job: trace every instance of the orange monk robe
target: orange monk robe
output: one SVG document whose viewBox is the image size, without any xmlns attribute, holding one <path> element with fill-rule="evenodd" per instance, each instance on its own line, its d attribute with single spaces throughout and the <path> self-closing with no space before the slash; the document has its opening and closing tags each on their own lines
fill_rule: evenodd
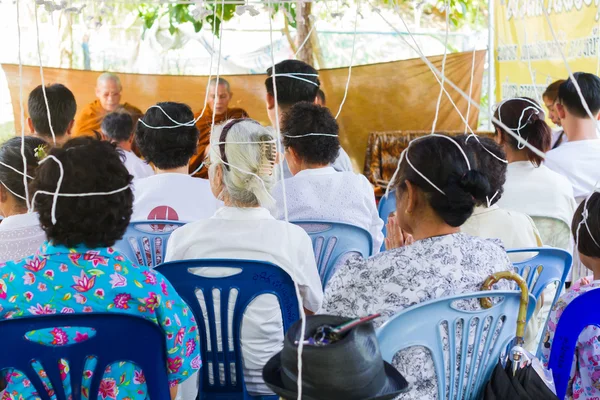
<svg viewBox="0 0 600 400">
<path fill-rule="evenodd" d="M 205 158 L 205 152 L 210 142 L 210 136 L 212 123 L 213 111 L 207 106 L 205 111 L 201 118 L 197 121 L 196 125 L 200 133 L 199 138 L 197 151 L 190 161 L 190 165 L 189 169 L 190 173 L 194 172 L 202 163 Z M 219 115 L 215 115 L 215 126 L 230 119 L 248 118 L 248 114 L 243 109 L 237 108 L 228 108 L 226 113 Z M 208 179 L 208 169 L 204 167 L 193 176 Z M 200 114 L 199 112 L 195 116 L 196 119 Z"/>
<path fill-rule="evenodd" d="M 102 121 L 107 112 L 102 107 L 98 99 L 86 106 L 85 106 L 76 119 L 73 130 L 73 137 L 86 136 L 95 136 L 95 132 L 100 132 Z M 120 106 L 131 113 L 135 126 L 135 124 L 143 113 L 136 107 L 126 102 Z"/>
</svg>

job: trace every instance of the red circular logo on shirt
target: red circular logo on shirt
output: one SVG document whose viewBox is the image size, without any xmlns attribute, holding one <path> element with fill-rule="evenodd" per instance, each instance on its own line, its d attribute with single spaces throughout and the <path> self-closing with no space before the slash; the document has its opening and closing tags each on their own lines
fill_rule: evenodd
<svg viewBox="0 0 600 400">
<path fill-rule="evenodd" d="M 151 210 L 151 211 L 148 215 L 148 220 L 160 220 L 175 221 L 179 221 L 179 217 L 176 211 L 172 207 L 166 206 L 158 206 Z M 151 224 L 152 231 L 165 231 L 165 224 Z"/>
</svg>

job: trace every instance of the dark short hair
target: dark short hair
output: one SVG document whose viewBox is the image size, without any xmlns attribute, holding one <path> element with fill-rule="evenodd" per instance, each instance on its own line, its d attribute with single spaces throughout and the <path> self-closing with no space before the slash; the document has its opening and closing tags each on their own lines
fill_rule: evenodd
<svg viewBox="0 0 600 400">
<path fill-rule="evenodd" d="M 113 112 L 106 115 L 103 119 L 101 127 L 103 133 L 111 140 L 118 142 L 128 141 L 133 133 L 133 120 L 130 114 L 126 112 Z"/>
<path fill-rule="evenodd" d="M 25 173 L 32 178 L 38 165 L 38 160 L 35 154 L 36 149 L 41 146 L 44 147 L 50 147 L 44 140 L 37 137 L 29 136 L 25 136 L 23 141 L 21 137 L 14 137 L 6 141 L 0 148 L 0 178 L 1 182 L 11 195 L 17 194 L 22 197 L 26 197 L 23 175 L 7 167 L 3 164 L 9 165 L 19 171 L 23 171 L 23 156 L 21 152 L 21 144 L 24 143 L 24 154 L 27 166 Z M 15 201 L 22 207 L 27 207 L 26 201 L 17 196 L 14 196 Z"/>
<path fill-rule="evenodd" d="M 326 96 L 323 90 L 322 89 L 318 89 L 317 96 L 322 102 L 324 106 L 326 103 Z"/>
<path fill-rule="evenodd" d="M 338 156 L 340 148 L 339 137 L 320 136 L 294 137 L 305 135 L 311 133 L 321 133 L 337 135 L 339 131 L 338 124 L 328 109 L 309 102 L 300 102 L 291 107 L 283 116 L 282 125 L 283 143 L 285 148 L 292 148 L 298 155 L 301 159 L 310 164 L 329 164 L 334 162 Z"/>
<path fill-rule="evenodd" d="M 477 204 L 479 205 L 486 204 L 489 199 L 490 205 L 495 203 L 502 197 L 503 191 L 503 187 L 506 181 L 507 163 L 499 160 L 506 160 L 506 155 L 501 146 L 497 144 L 494 140 L 488 137 L 477 137 L 477 138 L 461 135 L 456 138 L 474 161 L 471 165 L 472 168 L 481 172 L 486 178 L 489 184 L 489 192 L 486 194 L 487 198 Z"/>
<path fill-rule="evenodd" d="M 122 238 L 131 218 L 133 199 L 132 189 L 128 189 L 109 195 L 102 195 L 82 197 L 69 197 L 59 196 L 56 205 L 56 224 L 52 224 L 52 214 L 53 196 L 39 193 L 35 196 L 34 206 L 40 217 L 40 223 L 49 240 L 56 244 L 72 247 L 79 245 L 84 245 L 89 248 L 99 248 L 112 246 Z M 64 170 L 64 177 L 60 189 L 60 193 L 81 193 L 110 192 L 130 185 L 132 178 L 123 163 L 119 153 L 113 144 L 88 137 L 81 137 L 70 140 L 60 148 L 53 148 L 49 153 L 60 161 Z M 55 192 L 60 173 L 59 165 L 53 160 L 48 160 L 39 166 L 31 186 L 33 192 L 40 191 Z"/>
<path fill-rule="evenodd" d="M 502 121 L 508 128 L 515 128 L 511 131 L 518 134 L 531 145 L 544 153 L 551 149 L 552 133 L 551 129 L 545 121 L 545 114 L 541 111 L 541 106 L 534 100 L 530 98 L 517 98 L 505 100 L 496 111 L 494 115 L 495 119 Z M 499 125 L 493 122 L 496 132 L 500 132 L 503 141 L 507 142 L 510 147 L 515 150 L 519 150 L 519 142 Z M 528 160 L 537 166 L 542 164 L 543 159 L 528 148 L 526 147 L 521 150 L 527 153 Z M 532 103 L 537 104 L 538 110 L 533 109 Z M 517 131 L 518 126 L 523 126 Z"/>
<path fill-rule="evenodd" d="M 577 251 L 586 256 L 596 258 L 600 258 L 600 248 L 596 243 L 600 243 L 600 193 L 593 192 L 587 201 L 587 227 L 582 222 L 586 205 L 586 201 L 581 202 L 574 215 L 572 222 L 571 229 L 573 236 L 576 240 L 577 244 Z"/>
<path fill-rule="evenodd" d="M 289 76 L 278 76 L 281 74 L 318 74 L 317 70 L 308 64 L 298 60 L 285 60 L 275 65 L 275 78 L 277 89 L 277 101 L 279 105 L 289 106 L 302 101 L 314 102 L 318 92 L 320 84 L 318 76 L 302 75 L 297 75 L 297 78 Z M 265 82 L 267 92 L 274 97 L 273 77 L 272 79 L 273 69 L 272 67 L 267 70 L 268 77 Z M 315 82 L 313 84 L 305 81 Z"/>
<path fill-rule="evenodd" d="M 63 136 L 66 132 L 70 123 L 74 119 L 77 107 L 75 98 L 72 92 L 65 86 L 61 84 L 47 85 L 45 89 L 49 107 L 53 130 L 55 135 L 59 137 Z M 40 135 L 50 138 L 52 138 L 52 133 L 48 119 L 48 114 L 44 97 L 42 85 L 39 85 L 30 93 L 28 101 L 28 111 L 35 131 Z"/>
<path fill-rule="evenodd" d="M 596 114 L 600 109 L 600 78 L 594 74 L 581 72 L 576 72 L 574 76 L 581 90 L 583 97 L 589 108 L 592 114 Z M 567 108 L 570 113 L 579 118 L 589 118 L 574 84 L 571 78 L 560 85 L 558 95 L 559 102 Z"/>
<path fill-rule="evenodd" d="M 451 140 L 459 143 L 453 138 L 447 139 L 434 136 L 430 136 L 413 141 L 408 149 L 402 162 L 397 177 L 393 183 L 397 197 L 401 196 L 406 187 L 405 181 L 409 181 L 422 190 L 432 209 L 449 225 L 453 227 L 459 227 L 471 216 L 475 206 L 485 200 L 486 196 L 490 191 L 490 186 L 485 176 L 474 169 L 469 170 L 464 157 L 459 149 Z M 415 168 L 445 193 L 443 195 L 413 169 Z M 407 163 L 407 156 L 414 168 Z M 468 156 L 471 163 L 473 163 L 472 156 Z"/>
<path fill-rule="evenodd" d="M 171 169 L 186 166 L 191 158 L 196 152 L 199 135 L 196 125 L 165 129 L 158 129 L 148 128 L 145 124 L 156 127 L 165 126 L 172 126 L 177 125 L 167 117 L 165 113 L 175 121 L 184 122 L 194 121 L 194 114 L 188 105 L 174 102 L 162 102 L 157 104 L 164 112 L 155 107 L 148 109 L 137 125 L 136 142 L 145 159 L 160 169 Z"/>
<path fill-rule="evenodd" d="M 553 82 L 547 87 L 542 96 L 542 97 L 547 98 L 554 102 L 557 100 L 558 96 L 559 89 L 561 84 L 565 82 L 566 81 L 561 79 Z"/>
</svg>

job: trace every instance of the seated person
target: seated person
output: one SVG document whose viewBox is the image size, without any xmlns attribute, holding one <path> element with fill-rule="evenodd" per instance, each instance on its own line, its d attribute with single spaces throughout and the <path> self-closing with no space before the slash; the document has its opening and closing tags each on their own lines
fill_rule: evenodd
<svg viewBox="0 0 600 400">
<path fill-rule="evenodd" d="M 82 197 L 53 196 L 61 173 L 57 161 L 50 159 L 39 166 L 31 186 L 34 197 L 34 205 L 40 216 L 40 222 L 48 241 L 41 246 L 35 255 L 17 262 L 10 262 L 2 267 L 2 274 L 15 274 L 19 279 L 0 282 L 0 319 L 60 313 L 98 313 L 117 312 L 143 317 L 159 325 L 164 330 L 172 398 L 175 396 L 178 385 L 200 368 L 200 362 L 197 326 L 189 309 L 168 281 L 151 269 L 133 264 L 110 247 L 122 237 L 128 225 L 132 210 L 133 195 L 129 187 L 131 178 L 114 147 L 109 143 L 88 138 L 77 138 L 65 143 L 63 147 L 52 149 L 49 154 L 55 157 L 65 169 L 60 192 L 73 194 L 104 193 L 126 188 L 113 194 Z M 146 386 L 141 370 L 131 363 L 113 363 L 110 370 L 105 372 L 100 397 L 118 399 L 146 399 Z M 33 398 L 34 388 L 22 374 L 7 370 L 2 373 L 8 384 L 5 394 Z M 50 345 L 60 339 L 66 345 L 77 341 L 75 328 L 66 328 L 57 332 L 34 332 L 32 339 Z M 86 361 L 84 368 L 93 370 L 93 359 Z M 91 381 L 88 377 L 82 384 L 89 388 Z M 70 399 L 70 386 L 65 396 Z"/>
<path fill-rule="evenodd" d="M 405 152 L 396 177 L 392 182 L 392 189 L 396 190 L 396 216 L 391 218 L 387 226 L 386 251 L 365 260 L 359 257 L 348 260 L 333 276 L 325 289 L 325 297 L 320 313 L 354 317 L 377 313 L 383 315 L 373 322 L 379 326 L 396 313 L 410 306 L 433 299 L 478 291 L 486 278 L 493 273 L 514 270 L 500 241 L 474 237 L 461 232 L 460 227 L 469 218 L 478 202 L 484 201 L 490 186 L 485 176 L 477 171 L 469 168 L 456 140 L 450 137 L 426 136 L 412 141 Z M 433 399 L 438 395 L 433 361 L 426 351 L 418 346 L 399 351 L 392 363 L 411 384 L 409 392 L 401 395 L 400 399 Z M 404 245 L 404 233 L 414 237 L 414 244 Z M 497 289 L 507 289 L 511 285 L 502 281 Z M 478 304 L 468 304 L 478 310 Z"/>
<path fill-rule="evenodd" d="M 200 168 L 208 154 L 208 150 L 213 123 L 213 113 L 214 115 L 214 126 L 223 123 L 230 119 L 248 118 L 246 111 L 240 108 L 229 108 L 229 104 L 233 96 L 229 82 L 220 76 L 219 78 L 212 78 L 209 83 L 209 88 L 206 99 L 207 105 L 204 110 L 200 110 L 194 116 L 197 120 L 196 125 L 199 131 L 199 139 L 196 153 L 191 159 L 189 169 L 189 173 L 196 177 L 207 179 L 208 175 L 207 168 Z M 202 115 L 199 114 L 204 111 Z"/>
<path fill-rule="evenodd" d="M 275 65 L 274 69 L 276 74 L 275 79 L 277 91 L 277 98 L 275 98 L 275 89 L 272 75 L 273 73 L 273 68 L 268 68 L 267 73 L 268 77 L 265 81 L 266 93 L 266 103 L 268 115 L 273 127 L 276 127 L 277 121 L 281 122 L 285 114 L 294 104 L 305 101 L 315 103 L 320 85 L 318 75 L 318 71 L 311 66 L 299 60 L 285 60 Z M 350 158 L 341 146 L 337 157 L 332 163 L 332 167 L 337 171 L 352 171 L 352 164 Z M 290 178 L 292 175 L 287 165 L 284 161 L 284 178 Z M 278 114 L 275 113 L 276 109 L 276 102 Z M 283 128 L 280 133 L 284 134 Z"/>
<path fill-rule="evenodd" d="M 61 84 L 52 84 L 45 87 L 46 96 L 48 103 L 52 125 L 51 129 L 48 117 L 48 110 L 44 96 L 44 91 L 41 85 L 36 87 L 30 94 L 28 100 L 28 111 L 29 115 L 27 122 L 31 135 L 36 136 L 41 138 L 51 145 L 61 145 L 71 138 L 77 106 L 75 98 L 73 94 L 68 88 Z"/>
<path fill-rule="evenodd" d="M 26 194 L 23 177 L 23 156 L 21 152 L 22 137 L 13 137 L 0 146 L 0 213 L 4 219 L 0 222 L 0 264 L 13 260 L 18 260 L 34 254 L 45 240 L 45 235 L 39 223 L 39 218 L 37 212 L 28 212 L 27 197 L 31 200 L 32 196 L 31 190 Z M 35 171 L 38 165 L 38 159 L 36 155 L 36 149 L 50 147 L 45 141 L 37 137 L 25 136 L 24 141 L 24 153 L 27 164 L 26 172 L 28 183 L 35 175 Z"/>
<path fill-rule="evenodd" d="M 330 165 L 338 156 L 340 145 L 338 137 L 324 136 L 304 136 L 308 134 L 321 132 L 331 135 L 337 135 L 339 131 L 338 125 L 328 109 L 308 102 L 300 102 L 295 105 L 285 114 L 282 122 L 283 142 L 287 162 L 293 177 L 277 183 L 272 193 L 276 201 L 276 209 L 273 215 L 278 219 L 284 219 L 284 208 L 282 183 L 285 183 L 286 201 L 289 221 L 313 220 L 342 222 L 360 227 L 370 232 L 373 240 L 373 254 L 378 253 L 384 240 L 382 230 L 384 223 L 379 217 L 372 186 L 364 176 L 350 171 L 338 172 Z"/>
<path fill-rule="evenodd" d="M 542 361 L 547 368 L 556 328 L 562 313 L 569 304 L 578 296 L 588 291 L 600 288 L 600 240 L 600 193 L 594 192 L 588 199 L 580 204 L 574 215 L 571 227 L 573 236 L 578 238 L 577 252 L 582 263 L 593 272 L 593 277 L 582 280 L 559 298 L 551 311 L 542 349 Z M 573 360 L 570 379 L 565 398 L 572 399 L 592 400 L 600 396 L 598 369 L 598 358 L 600 358 L 600 329 L 595 326 L 589 326 L 579 335 Z M 586 210 L 588 214 L 586 219 Z"/>
<path fill-rule="evenodd" d="M 121 107 L 131 114 L 135 123 L 142 114 L 138 108 L 126 102 L 121 104 L 123 89 L 119 77 L 113 73 L 105 72 L 100 75 L 97 79 L 95 93 L 97 99 L 83 108 L 78 115 L 73 128 L 73 136 L 86 136 L 97 137 L 100 133 L 102 120 L 107 114 L 115 111 Z"/>
<path fill-rule="evenodd" d="M 139 221 L 156 219 L 189 222 L 211 217 L 218 208 L 219 203 L 212 193 L 208 180 L 188 176 L 188 166 L 190 159 L 195 153 L 198 141 L 198 131 L 196 126 L 180 126 L 176 128 L 164 129 L 149 128 L 148 126 L 159 127 L 176 125 L 171 120 L 186 122 L 194 119 L 191 109 L 185 104 L 170 102 L 157 103 L 164 111 L 156 107 L 149 108 L 137 125 L 136 142 L 145 160 L 154 166 L 156 175 L 137 180 L 134 185 L 135 200 L 132 221 Z"/>
<path fill-rule="evenodd" d="M 167 246 L 166 261 L 205 258 L 225 258 L 259 260 L 273 263 L 288 273 L 298 285 L 304 308 L 309 314 L 318 311 L 322 301 L 322 289 L 310 238 L 302 228 L 273 218 L 265 207 L 272 203 L 270 192 L 275 180 L 276 145 L 271 131 L 250 119 L 238 119 L 216 128 L 211 137 L 209 179 L 214 194 L 224 201 L 225 207 L 219 209 L 212 218 L 187 224 L 173 232 Z M 282 348 L 283 340 L 281 313 L 273 295 L 261 295 L 247 308 L 242 323 L 241 341 L 244 363 L 244 378 L 248 392 L 253 395 L 271 394 L 262 379 L 262 368 L 269 359 Z M 186 390 L 184 398 L 196 398 L 197 385 Z M 256 142 L 256 144 L 244 144 L 235 142 Z M 212 276 L 221 271 L 210 270 Z"/>
<path fill-rule="evenodd" d="M 557 80 L 549 85 L 544 92 L 542 96 L 542 99 L 549 112 L 548 117 L 556 127 L 556 130 L 552 131 L 551 149 L 555 149 L 563 143 L 568 142 L 567 136 L 561 126 L 561 122 L 555 107 L 558 97 L 558 92 L 561 84 L 565 82 L 565 80 Z"/>
<path fill-rule="evenodd" d="M 490 138 L 462 136 L 457 139 L 472 156 L 475 161 L 473 167 L 485 175 L 489 184 L 489 191 L 482 200 L 478 201 L 472 215 L 461 227 L 461 231 L 474 236 L 501 240 L 507 249 L 532 247 L 542 247 L 542 241 L 536 226 L 530 217 L 523 213 L 502 209 L 496 203 L 502 198 L 506 179 L 507 164 L 498 159 L 507 159 L 501 147 Z"/>
<path fill-rule="evenodd" d="M 153 168 L 136 156 L 132 150 L 132 146 L 134 138 L 133 125 L 133 121 L 130 114 L 124 110 L 119 110 L 105 116 L 102 122 L 101 128 L 103 134 L 107 140 L 115 144 L 122 152 L 124 156 L 124 164 L 135 180 L 148 177 L 154 175 Z"/>
<path fill-rule="evenodd" d="M 543 159 L 526 147 L 520 146 L 516 139 L 495 124 L 496 135 L 495 140 L 503 147 L 508 163 L 503 194 L 496 204 L 503 209 L 524 213 L 532 217 L 545 244 L 570 250 L 570 222 L 576 207 L 571 183 L 563 176 L 551 170 L 543 164 Z M 520 137 L 542 152 L 547 152 L 550 146 L 551 131 L 544 119 L 545 117 L 541 108 L 534 100 L 526 98 L 506 99 L 495 113 L 495 118 L 502 121 L 509 127 L 518 127 L 520 122 L 522 127 L 519 131 Z"/>
<path fill-rule="evenodd" d="M 582 92 L 584 98 L 592 114 L 592 118 L 587 114 L 580 97 L 571 79 L 560 85 L 558 99 L 555 106 L 562 125 L 568 138 L 568 142 L 561 145 L 557 148 L 550 151 L 546 154 L 545 165 L 552 170 L 564 176 L 572 183 L 575 199 L 579 203 L 593 192 L 595 186 L 600 180 L 600 141 L 597 121 L 600 110 L 600 78 L 595 75 L 587 73 L 575 73 L 574 76 Z"/>
</svg>

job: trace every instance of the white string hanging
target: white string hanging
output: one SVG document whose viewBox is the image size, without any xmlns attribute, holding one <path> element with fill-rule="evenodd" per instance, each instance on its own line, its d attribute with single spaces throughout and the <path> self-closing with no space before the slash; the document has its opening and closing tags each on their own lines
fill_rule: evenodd
<svg viewBox="0 0 600 400">
<path fill-rule="evenodd" d="M 358 17 L 360 14 L 360 0 L 357 0 L 356 7 L 356 13 L 354 23 L 354 28 L 352 49 L 350 63 L 348 70 L 348 75 L 344 93 L 344 95 L 335 118 L 337 120 L 341 112 L 346 100 L 348 93 L 351 77 L 352 72 L 352 68 L 354 60 L 356 44 L 357 32 L 357 27 Z"/>
<path fill-rule="evenodd" d="M 438 96 L 434 118 L 432 125 L 431 133 L 433 134 L 435 131 L 439 114 L 441 104 L 442 96 L 444 92 L 445 74 L 445 69 L 447 57 L 448 42 L 449 30 L 449 19 L 450 7 L 449 0 L 445 0 L 445 21 L 446 25 L 444 45 L 444 52 L 442 62 L 442 75 L 440 91 Z"/>
<path fill-rule="evenodd" d="M 40 44 L 39 23 L 38 18 L 38 6 L 34 4 L 34 11 L 36 31 L 36 38 L 38 57 L 39 62 L 42 91 L 46 108 L 47 114 L 48 122 L 54 145 L 56 145 L 56 137 L 52 123 L 51 114 L 49 106 L 49 102 L 47 96 L 44 77 L 42 60 Z"/>
<path fill-rule="evenodd" d="M 25 201 L 28 208 L 29 208 L 29 192 L 27 178 L 27 160 L 25 154 L 25 114 L 24 107 L 23 84 L 23 79 L 21 51 L 21 37 L 20 14 L 20 0 L 16 0 L 17 33 L 18 45 L 19 80 L 19 92 L 20 112 L 21 134 L 21 154 L 23 162 L 23 182 L 25 193 Z"/>
<path fill-rule="evenodd" d="M 301 323 L 300 335 L 301 334 L 298 346 L 298 357 L 297 364 L 298 372 L 297 383 L 298 391 L 297 400 L 302 400 L 302 395 L 303 391 L 302 384 L 302 355 L 304 343 L 304 338 L 306 330 L 306 315 L 304 310 L 302 297 L 299 290 L 295 269 L 292 269 L 292 279 L 294 283 L 296 297 L 298 301 Z M 277 97 L 276 66 L 274 55 L 272 18 L 269 17 L 270 54 L 272 66 L 272 75 L 273 91 L 274 99 L 275 123 L 276 139 L 281 144 L 281 136 L 278 104 Z M 287 222 L 286 229 L 289 241 L 291 237 L 289 231 L 290 227 L 288 209 L 287 205 L 285 179 L 282 179 L 281 182 L 283 201 L 284 213 L 284 220 Z M 280 176 L 283 178 L 284 174 L 283 162 L 279 164 L 280 170 Z M 267 0 L 268 7 L 271 8 L 271 0 Z"/>
</svg>

